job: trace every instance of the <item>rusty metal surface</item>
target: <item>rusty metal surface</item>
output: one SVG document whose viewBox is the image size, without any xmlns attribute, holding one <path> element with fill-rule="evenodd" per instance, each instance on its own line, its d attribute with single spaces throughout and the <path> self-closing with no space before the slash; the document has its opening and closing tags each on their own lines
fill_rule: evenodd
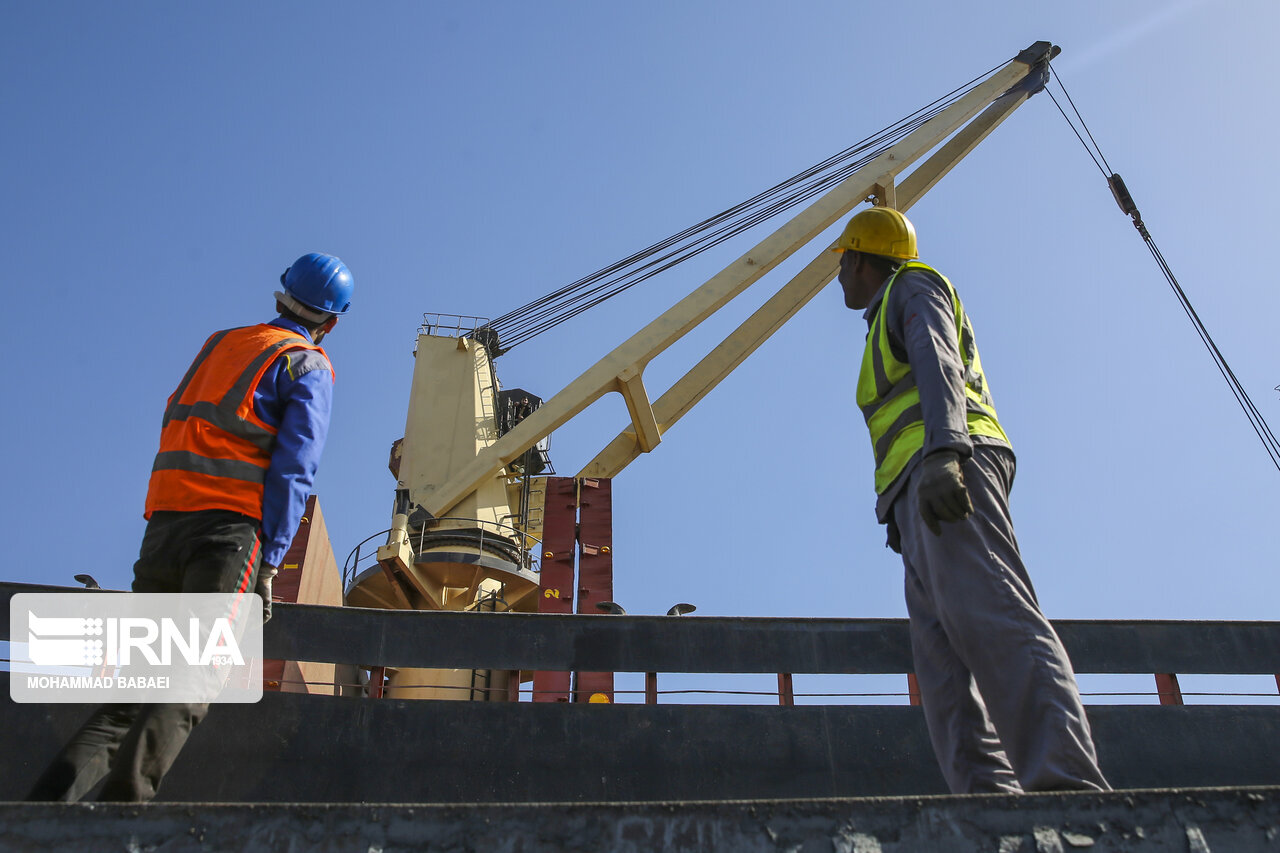
<svg viewBox="0 0 1280 853">
<path fill-rule="evenodd" d="M 573 613 L 577 508 L 576 485 L 569 478 L 547 477 L 543 517 L 543 547 L 538 605 L 538 614 L 569 614 Z M 533 678 L 533 700 L 537 702 L 568 702 L 571 697 L 571 675 L 567 669 L 546 668 L 535 671 Z M 518 666 L 502 667 L 511 670 L 536 668 Z"/>
<path fill-rule="evenodd" d="M 734 851 L 740 853 L 835 851 L 842 853 L 1052 853 L 1085 849 L 1095 853 L 1146 853 L 1150 851 L 1188 851 L 1192 853 L 1250 853 L 1276 850 L 1280 843 L 1280 792 L 1275 787 L 1238 790 L 1206 789 L 1080 794 L 697 803 L 496 805 L 492 806 L 386 805 L 48 805 L 0 804 L 0 847 L 6 850 L 184 851 L 402 851 L 547 853 L 574 850 L 625 853 L 644 851 Z"/>
<path fill-rule="evenodd" d="M 578 517 L 579 534 L 578 581 L 576 613 L 593 615 L 602 613 L 597 604 L 614 601 L 613 563 L 612 491 L 610 479 L 585 479 L 580 482 Z M 614 701 L 614 671 L 597 672 L 582 670 L 577 673 L 575 700 L 584 703 L 598 694 L 605 696 L 610 702 Z"/>
</svg>

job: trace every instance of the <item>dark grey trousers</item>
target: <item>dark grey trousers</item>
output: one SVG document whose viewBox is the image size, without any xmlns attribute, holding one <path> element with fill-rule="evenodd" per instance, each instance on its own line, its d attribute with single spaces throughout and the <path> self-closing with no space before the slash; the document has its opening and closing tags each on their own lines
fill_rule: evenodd
<svg viewBox="0 0 1280 853">
<path fill-rule="evenodd" d="M 182 749 L 191 731 L 207 714 L 208 704 L 114 704 L 101 706 L 54 759 L 28 795 L 26 800 L 76 802 L 107 777 L 98 801 L 146 802 L 156 796 L 161 780 Z M 149 521 L 134 571 L 133 592 L 144 593 L 212 592 L 252 592 L 260 560 L 259 521 L 234 512 L 215 510 L 196 512 L 155 512 Z"/>
<path fill-rule="evenodd" d="M 1017 545 L 1007 503 L 1015 466 L 1011 451 L 979 444 L 963 469 L 974 508 L 973 516 L 961 522 L 941 522 L 941 535 L 935 536 L 919 516 L 917 467 L 894 506 L 894 518 L 901 534 L 906 594 L 915 669 L 931 740 L 945 779 L 954 793 L 1072 790 L 1110 790 L 1101 772 L 1069 659 L 1057 635 L 1041 611 Z"/>
</svg>

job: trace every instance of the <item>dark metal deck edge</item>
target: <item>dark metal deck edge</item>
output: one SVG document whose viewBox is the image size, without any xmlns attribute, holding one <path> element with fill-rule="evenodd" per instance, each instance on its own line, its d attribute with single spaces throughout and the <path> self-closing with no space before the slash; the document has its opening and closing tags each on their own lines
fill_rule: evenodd
<svg viewBox="0 0 1280 853">
<path fill-rule="evenodd" d="M 275 802 L 490 803 L 768 800 L 932 795 L 946 792 L 931 750 L 921 709 L 904 706 L 776 706 L 568 705 L 556 703 L 479 703 L 345 699 L 271 693 L 259 705 L 223 705 L 212 708 L 165 779 L 159 798 L 169 801 L 268 803 Z M 1099 706 L 1088 709 L 1102 767 L 1112 784 L 1125 788 L 1253 786 L 1280 786 L 1280 707 L 1210 706 Z M 81 706 L 22 705 L 0 700 L 0 799 L 20 799 L 92 709 Z"/>
<path fill-rule="evenodd" d="M 523 853 L 570 850 L 615 851 L 837 851 L 855 853 L 1018 851 L 1045 853 L 1087 849 L 1093 852 L 1174 850 L 1195 853 L 1273 851 L 1280 848 L 1280 788 L 1152 790 L 1010 796 L 919 797 L 732 802 L 486 805 L 228 804 L 71 805 L 0 803 L 0 847 L 7 850 L 315 851 L 519 851 Z"/>
</svg>

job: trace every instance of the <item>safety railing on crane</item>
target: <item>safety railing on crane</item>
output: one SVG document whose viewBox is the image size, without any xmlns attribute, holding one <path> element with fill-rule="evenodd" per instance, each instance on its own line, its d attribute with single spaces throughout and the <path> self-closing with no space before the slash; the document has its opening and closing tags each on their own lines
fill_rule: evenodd
<svg viewBox="0 0 1280 853">
<path fill-rule="evenodd" d="M 445 518 L 430 519 L 419 529 L 410 532 L 409 540 L 416 553 L 421 552 L 428 536 L 462 526 L 476 532 L 474 546 L 483 552 L 492 546 L 516 556 L 516 565 L 523 570 L 538 574 L 541 569 L 541 543 L 538 538 L 511 524 L 471 518 L 450 516 Z M 364 570 L 371 568 L 376 564 L 377 548 L 386 542 L 392 529 L 388 528 L 371 535 L 356 545 L 345 560 L 342 571 L 343 589 L 347 591 Z"/>
<path fill-rule="evenodd" d="M 418 334 L 459 337 L 467 336 L 487 326 L 489 322 L 488 318 L 470 315 L 460 315 L 440 313 L 424 313 L 422 322 L 418 329 Z"/>
</svg>

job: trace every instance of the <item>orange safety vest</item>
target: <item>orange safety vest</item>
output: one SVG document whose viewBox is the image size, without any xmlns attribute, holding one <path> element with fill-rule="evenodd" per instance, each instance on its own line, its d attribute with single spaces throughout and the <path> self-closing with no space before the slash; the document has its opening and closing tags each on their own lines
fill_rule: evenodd
<svg viewBox="0 0 1280 853">
<path fill-rule="evenodd" d="M 278 429 L 262 420 L 254 411 L 253 394 L 267 367 L 282 353 L 294 350 L 316 350 L 328 358 L 323 349 L 288 329 L 262 324 L 217 332 L 210 336 L 168 402 L 162 425 L 160 445 L 152 470 L 143 517 L 149 519 L 154 511 L 230 510 L 261 520 L 265 478 Z"/>
</svg>

